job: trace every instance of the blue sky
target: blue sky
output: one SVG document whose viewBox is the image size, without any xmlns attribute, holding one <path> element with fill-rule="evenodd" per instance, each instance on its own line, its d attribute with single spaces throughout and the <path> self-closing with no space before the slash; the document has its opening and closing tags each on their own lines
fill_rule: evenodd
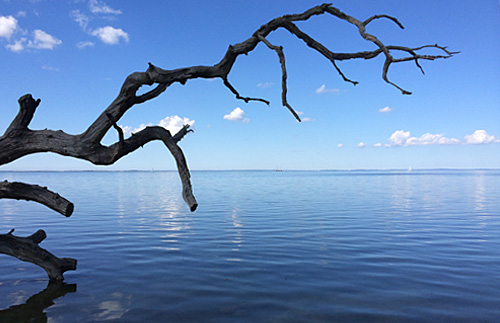
<svg viewBox="0 0 500 323">
<path fill-rule="evenodd" d="M 255 102 L 247 104 L 236 99 L 219 80 L 192 80 L 183 85 L 174 84 L 156 100 L 132 108 L 119 122 L 127 134 L 150 124 L 170 127 L 191 122 L 194 131 L 180 143 L 192 170 L 217 169 L 316 169 L 500 168 L 500 10 L 498 1 L 456 0 L 411 1 L 391 0 L 343 0 L 332 3 L 339 9 L 361 20 L 375 14 L 387 14 L 397 17 L 406 28 L 402 30 L 388 20 L 377 20 L 369 25 L 368 31 L 387 44 L 414 46 L 439 43 L 461 53 L 450 59 L 422 63 L 425 76 L 411 62 L 392 65 L 389 78 L 414 94 L 405 96 L 381 79 L 383 57 L 371 60 L 345 61 L 338 64 L 347 76 L 360 82 L 356 87 L 344 82 L 328 61 L 285 31 L 274 32 L 268 39 L 275 45 L 283 45 L 287 60 L 289 102 L 305 121 L 299 124 L 281 104 L 281 73 L 277 55 L 262 44 L 246 57 L 239 57 L 228 78 L 243 96 L 263 97 L 271 102 L 270 106 Z M 321 3 L 307 0 L 199 1 L 36 0 L 0 0 L 0 132 L 4 131 L 18 111 L 17 99 L 28 92 L 42 101 L 30 126 L 34 129 L 60 129 L 73 134 L 81 133 L 115 98 L 126 76 L 135 71 L 146 71 L 148 61 L 165 69 L 196 65 L 213 65 L 222 58 L 228 45 L 246 40 L 261 25 L 276 17 L 289 13 L 299 13 Z M 0 170 L 131 169 L 175 169 L 174 161 L 161 143 L 151 143 L 111 166 L 97 167 L 87 162 L 48 153 L 31 155 L 2 166 Z M 362 39 L 353 26 L 329 16 L 321 16 L 299 24 L 300 28 L 335 52 L 372 50 L 374 45 Z M 104 141 L 108 145 L 118 139 L 113 128 Z"/>
</svg>

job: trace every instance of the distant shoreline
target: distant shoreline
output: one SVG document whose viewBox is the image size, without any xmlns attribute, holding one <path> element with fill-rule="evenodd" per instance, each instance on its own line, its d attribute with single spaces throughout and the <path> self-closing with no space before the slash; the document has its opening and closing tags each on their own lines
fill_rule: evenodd
<svg viewBox="0 0 500 323">
<path fill-rule="evenodd" d="M 106 170 L 4 170 L 0 169 L 0 173 L 83 173 L 87 172 L 100 173 L 146 173 L 155 172 L 159 173 L 164 172 L 177 172 L 177 170 L 112 170 L 114 169 Z M 280 172 L 405 172 L 410 173 L 407 169 L 322 169 L 318 170 L 280 169 Z M 453 172 L 476 171 L 500 171 L 500 168 L 423 168 L 419 169 L 412 169 L 411 173 L 416 172 L 431 172 L 442 171 Z M 190 172 L 276 172 L 276 169 L 239 169 L 217 170 L 205 170 L 202 169 L 198 170 L 190 170 Z"/>
</svg>

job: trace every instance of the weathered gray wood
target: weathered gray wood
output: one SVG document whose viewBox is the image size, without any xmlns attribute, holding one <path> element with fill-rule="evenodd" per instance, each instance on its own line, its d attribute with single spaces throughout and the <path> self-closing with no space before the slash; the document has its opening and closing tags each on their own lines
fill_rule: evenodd
<svg viewBox="0 0 500 323">
<path fill-rule="evenodd" d="M 65 216 L 68 217 L 73 213 L 74 205 L 66 199 L 60 196 L 60 195 L 49 190 L 45 187 L 41 187 L 37 185 L 31 185 L 23 183 L 3 181 L 4 182 L 0 182 L 0 198 L 34 201 L 44 205 Z"/>
<path fill-rule="evenodd" d="M 62 281 L 64 278 L 63 273 L 69 270 L 76 270 L 77 259 L 67 258 L 59 258 L 37 245 L 46 238 L 46 234 L 43 230 L 39 230 L 33 234 L 27 237 L 17 237 L 11 233 L 15 230 L 11 230 L 9 233 L 0 235 L 0 253 L 6 254 L 17 258 L 23 261 L 31 262 L 32 263 L 43 268 L 47 273 L 51 281 Z"/>
</svg>

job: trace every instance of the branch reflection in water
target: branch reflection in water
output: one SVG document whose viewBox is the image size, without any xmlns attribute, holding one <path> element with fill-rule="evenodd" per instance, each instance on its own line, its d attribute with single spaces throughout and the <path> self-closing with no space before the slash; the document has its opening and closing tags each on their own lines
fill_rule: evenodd
<svg viewBox="0 0 500 323">
<path fill-rule="evenodd" d="M 76 292 L 77 286 L 76 284 L 67 284 L 59 282 L 49 282 L 46 288 L 42 291 L 32 296 L 23 304 L 10 306 L 8 309 L 0 310 L 0 322 L 47 322 L 47 314 L 43 311 L 55 304 L 53 300 L 64 296 L 67 294 Z"/>
</svg>

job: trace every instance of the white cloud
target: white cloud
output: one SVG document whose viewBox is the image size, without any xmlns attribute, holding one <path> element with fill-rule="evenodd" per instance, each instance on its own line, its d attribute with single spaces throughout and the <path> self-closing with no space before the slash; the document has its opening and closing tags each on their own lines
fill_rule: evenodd
<svg viewBox="0 0 500 323">
<path fill-rule="evenodd" d="M 357 144 L 357 147 L 359 148 L 363 148 L 367 145 L 365 143 L 361 142 Z"/>
<path fill-rule="evenodd" d="M 126 126 L 120 125 L 120 127 L 122 130 L 125 136 L 128 136 L 133 133 L 137 132 L 138 131 L 134 131 L 136 130 L 130 126 Z"/>
<path fill-rule="evenodd" d="M 18 17 L 26 17 L 27 14 L 26 11 L 20 11 L 15 15 Z"/>
<path fill-rule="evenodd" d="M 477 130 L 471 135 L 466 135 L 465 138 L 465 143 L 468 144 L 478 144 L 495 143 L 500 142 L 500 138 L 495 138 L 495 136 L 493 135 L 488 135 L 486 131 L 484 130 Z"/>
<path fill-rule="evenodd" d="M 95 45 L 93 42 L 89 41 L 81 41 L 76 44 L 77 48 L 82 49 L 86 48 L 87 47 L 91 47 Z"/>
<path fill-rule="evenodd" d="M 33 32 L 34 36 L 33 41 L 30 40 L 28 43 L 28 47 L 38 49 L 52 49 L 56 46 L 61 44 L 63 42 L 62 41 L 45 32 L 41 30 L 38 29 Z"/>
<path fill-rule="evenodd" d="M 463 141 L 455 138 L 450 138 L 446 137 L 442 134 L 437 134 L 425 133 L 419 137 L 411 136 L 410 131 L 398 130 L 393 133 L 387 140 L 387 144 L 383 145 L 381 143 L 377 143 L 372 146 L 377 147 L 383 147 L 381 146 L 390 147 L 412 146 L 433 145 L 475 144 L 483 144 L 500 143 L 500 138 L 490 135 L 484 130 L 477 130 L 471 135 L 466 135 Z M 364 143 L 359 143 L 358 148 L 361 144 L 364 148 Z"/>
<path fill-rule="evenodd" d="M 398 130 L 393 133 L 388 140 L 388 144 L 386 144 L 386 147 L 405 146 L 428 145 L 438 145 L 459 144 L 463 142 L 455 138 L 448 138 L 441 134 L 433 134 L 427 133 L 419 137 L 412 137 L 409 131 Z M 466 141 L 465 143 L 471 143 Z M 478 132 L 476 130 L 475 134 Z"/>
<path fill-rule="evenodd" d="M 314 91 L 318 94 L 329 93 L 338 93 L 340 90 L 337 88 L 328 89 L 325 84 L 324 84 Z"/>
<path fill-rule="evenodd" d="M 315 120 L 308 117 L 305 117 L 300 119 L 302 120 L 300 121 L 305 122 L 311 122 Z"/>
<path fill-rule="evenodd" d="M 389 107 L 387 106 L 385 107 L 378 110 L 378 111 L 382 113 L 388 113 L 392 111 L 393 110 Z"/>
<path fill-rule="evenodd" d="M 182 118 L 176 115 L 173 116 L 169 116 L 161 120 L 157 125 L 169 130 L 172 135 L 175 135 L 184 125 L 188 124 L 191 126 L 196 122 L 186 117 Z M 133 133 L 136 133 L 148 127 L 153 126 L 152 122 L 147 124 L 142 124 L 138 127 L 134 128 L 130 126 L 120 126 L 123 131 L 125 136 L 129 136 Z"/>
<path fill-rule="evenodd" d="M 247 118 L 245 118 L 245 114 L 243 110 L 240 108 L 238 107 L 228 114 L 224 115 L 223 119 L 236 122 L 240 121 L 244 123 L 248 123 L 250 120 Z"/>
<path fill-rule="evenodd" d="M 48 65 L 44 65 L 43 64 L 42 69 L 49 71 L 58 72 L 59 70 L 58 68 Z"/>
<path fill-rule="evenodd" d="M 344 144 L 341 143 L 336 146 L 339 148 L 345 147 L 344 146 Z"/>
<path fill-rule="evenodd" d="M 92 13 L 97 14 L 122 14 L 121 10 L 117 10 L 110 7 L 108 5 L 101 1 L 95 0 L 90 0 L 89 3 L 89 8 Z"/>
<path fill-rule="evenodd" d="M 400 131 L 395 131 L 390 137 L 388 140 L 390 146 L 401 146 L 405 144 L 406 142 L 410 137 L 410 132 L 405 132 L 402 130 L 398 130 Z"/>
<path fill-rule="evenodd" d="M 10 38 L 16 30 L 19 27 L 16 19 L 12 16 L 0 16 L 0 37 L 5 38 L 9 41 Z"/>
<path fill-rule="evenodd" d="M 190 119 L 186 117 L 182 118 L 176 115 L 174 116 L 170 116 L 165 118 L 160 121 L 158 125 L 165 128 L 170 131 L 172 135 L 175 135 L 178 131 L 182 129 L 184 125 L 188 125 L 192 126 L 195 122 L 194 120 L 190 120 Z"/>
<path fill-rule="evenodd" d="M 460 140 L 453 138 L 448 138 L 443 136 L 445 135 L 441 134 L 433 134 L 427 133 L 416 139 L 410 138 L 410 139 L 408 143 L 411 144 L 417 145 L 446 144 L 456 144 L 460 143 Z"/>
<path fill-rule="evenodd" d="M 73 10 L 72 12 L 71 10 L 70 17 L 76 22 L 77 22 L 84 31 L 86 30 L 90 20 L 88 16 L 80 12 L 80 10 Z"/>
<path fill-rule="evenodd" d="M 26 38 L 22 38 L 18 40 L 16 40 L 13 44 L 9 44 L 5 46 L 8 49 L 14 52 L 16 52 L 18 53 L 25 49 L 25 44 L 27 41 L 27 39 Z"/>
<path fill-rule="evenodd" d="M 264 83 L 259 83 L 258 82 L 257 87 L 262 88 L 270 88 L 274 86 L 274 83 L 272 82 L 262 82 Z"/>
<path fill-rule="evenodd" d="M 8 49 L 14 52 L 21 52 L 27 47 L 37 49 L 52 49 L 63 42 L 62 41 L 51 35 L 39 29 L 33 31 L 31 40 L 28 40 L 25 36 L 18 39 L 14 39 L 11 43 L 4 46 Z M 27 34 L 27 31 L 22 30 L 18 24 L 18 21 L 12 16 L 0 16 L 0 38 L 4 38 L 10 41 L 14 33 L 18 31 L 22 34 Z M 18 12 L 18 16 L 23 17 L 27 14 L 23 11 Z"/>
<path fill-rule="evenodd" d="M 129 39 L 128 34 L 121 29 L 114 28 L 110 26 L 105 26 L 107 27 L 102 27 L 95 30 L 91 33 L 91 35 L 99 37 L 104 43 L 114 45 L 114 44 L 118 44 L 120 40 L 120 38 L 127 42 L 129 41 Z"/>
<path fill-rule="evenodd" d="M 149 126 L 153 126 L 152 122 L 147 124 L 142 124 L 138 127 L 134 128 L 130 126 L 126 126 L 120 125 L 120 127 L 124 133 L 125 136 L 128 136 L 132 134 L 137 133 L 142 130 Z"/>
</svg>

